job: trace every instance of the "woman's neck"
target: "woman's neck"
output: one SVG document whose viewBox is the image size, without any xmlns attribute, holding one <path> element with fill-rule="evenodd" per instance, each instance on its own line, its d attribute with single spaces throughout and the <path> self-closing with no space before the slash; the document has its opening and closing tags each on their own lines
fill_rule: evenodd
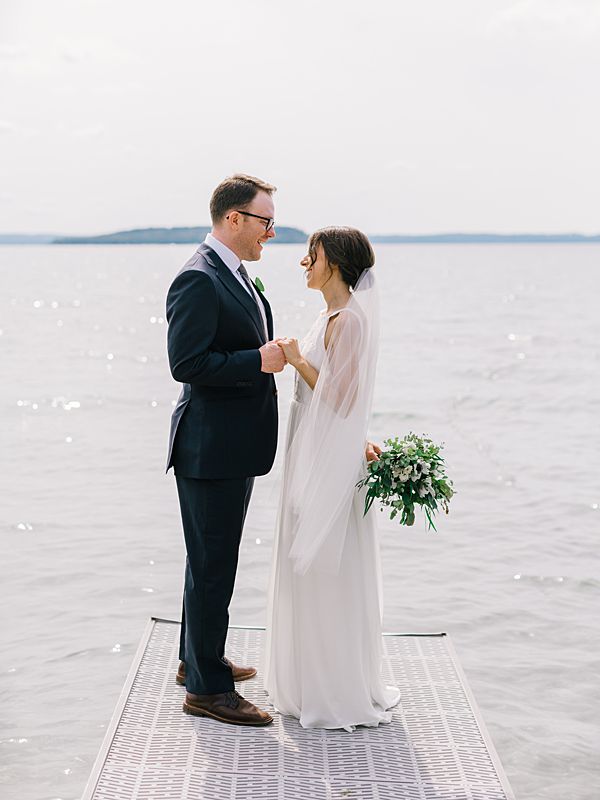
<svg viewBox="0 0 600 800">
<path fill-rule="evenodd" d="M 327 314 L 343 307 L 347 304 L 351 296 L 348 286 L 342 281 L 333 285 L 326 284 L 321 290 L 327 306 Z"/>
</svg>

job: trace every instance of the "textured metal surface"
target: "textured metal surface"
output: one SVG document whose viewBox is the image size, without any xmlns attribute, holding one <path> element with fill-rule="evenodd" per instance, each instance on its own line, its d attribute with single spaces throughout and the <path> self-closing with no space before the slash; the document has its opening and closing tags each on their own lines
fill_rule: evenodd
<svg viewBox="0 0 600 800">
<path fill-rule="evenodd" d="M 512 794 L 447 635 L 385 635 L 385 677 L 401 688 L 402 698 L 391 724 L 372 728 L 358 728 L 353 732 L 303 729 L 296 720 L 273 712 L 274 724 L 262 729 L 238 727 L 182 714 L 183 689 L 175 683 L 179 624 L 163 620 L 150 620 L 82 800 L 258 800 L 337 800 L 342 798 L 384 800 L 512 800 Z M 240 663 L 258 666 L 265 635 L 263 629 L 229 628 L 227 654 Z M 245 697 L 270 711 L 259 676 L 238 686 Z"/>
</svg>

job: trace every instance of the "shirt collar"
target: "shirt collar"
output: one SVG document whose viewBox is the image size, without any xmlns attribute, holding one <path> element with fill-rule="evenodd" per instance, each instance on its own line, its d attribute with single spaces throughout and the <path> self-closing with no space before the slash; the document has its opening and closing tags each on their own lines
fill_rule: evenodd
<svg viewBox="0 0 600 800">
<path fill-rule="evenodd" d="M 205 238 L 204 243 L 214 250 L 221 259 L 232 272 L 237 272 L 241 262 L 238 256 L 228 247 L 209 232 Z"/>
</svg>

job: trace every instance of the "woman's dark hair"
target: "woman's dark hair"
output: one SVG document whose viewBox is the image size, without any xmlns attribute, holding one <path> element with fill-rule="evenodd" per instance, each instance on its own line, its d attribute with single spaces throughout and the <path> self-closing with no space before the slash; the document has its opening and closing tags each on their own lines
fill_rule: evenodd
<svg viewBox="0 0 600 800">
<path fill-rule="evenodd" d="M 373 249 L 366 235 L 354 228 L 348 227 L 327 227 L 316 231 L 311 235 L 308 245 L 308 254 L 313 264 L 316 259 L 316 251 L 319 244 L 323 247 L 324 254 L 329 264 L 337 266 L 344 281 L 350 288 L 354 288 L 364 270 L 373 267 L 375 260 Z"/>
<path fill-rule="evenodd" d="M 231 209 L 246 208 L 252 201 L 260 190 L 270 195 L 276 191 L 276 187 L 259 179 L 249 175 L 238 173 L 225 179 L 215 188 L 210 201 L 210 211 L 213 224 L 220 222 Z"/>
</svg>

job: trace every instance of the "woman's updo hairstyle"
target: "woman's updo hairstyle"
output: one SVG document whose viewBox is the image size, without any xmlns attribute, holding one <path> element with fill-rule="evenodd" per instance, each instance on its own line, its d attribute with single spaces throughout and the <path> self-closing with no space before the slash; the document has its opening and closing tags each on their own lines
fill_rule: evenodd
<svg viewBox="0 0 600 800">
<path fill-rule="evenodd" d="M 324 254 L 329 264 L 337 266 L 343 280 L 350 288 L 354 288 L 364 270 L 373 267 L 375 260 L 373 249 L 366 235 L 354 228 L 348 227 L 327 227 L 315 231 L 310 237 L 308 247 L 308 254 L 313 264 L 316 259 L 316 251 L 319 244 L 323 247 Z"/>
</svg>

